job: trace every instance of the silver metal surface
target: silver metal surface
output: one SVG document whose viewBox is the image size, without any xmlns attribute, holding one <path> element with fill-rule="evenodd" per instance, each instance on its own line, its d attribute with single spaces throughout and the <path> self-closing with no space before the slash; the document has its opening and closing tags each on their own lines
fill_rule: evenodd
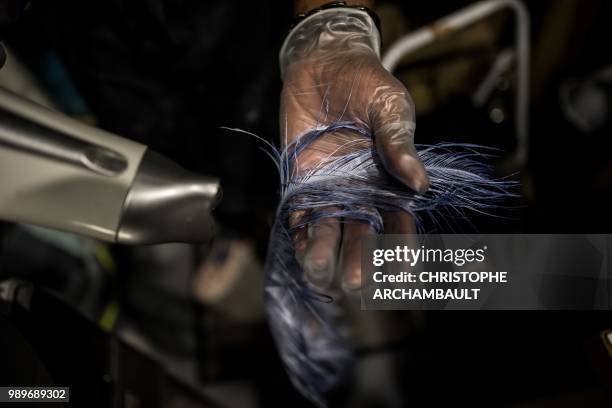
<svg viewBox="0 0 612 408">
<path fill-rule="evenodd" d="M 26 100 L 0 88 L 0 220 L 36 225 L 80 234 L 108 241 L 132 244 L 146 244 L 166 242 L 204 242 L 211 238 L 214 228 L 211 211 L 221 195 L 218 180 L 190 172 L 157 154 L 147 151 L 146 146 L 90 126 Z"/>
<path fill-rule="evenodd" d="M 127 169 L 127 159 L 119 153 L 108 148 L 96 145 L 73 137 L 55 130 L 25 119 L 5 109 L 0 106 L 0 145 L 70 164 L 79 166 L 105 176 L 116 176 Z"/>
<path fill-rule="evenodd" d="M 128 244 L 152 244 L 166 242 L 205 242 L 211 238 L 214 233 L 214 222 L 211 211 L 221 198 L 221 187 L 216 179 L 202 176 L 184 169 L 168 159 L 149 150 L 145 154 L 133 184 L 126 199 L 123 217 L 117 235 L 117 242 Z"/>
<path fill-rule="evenodd" d="M 108 241 L 114 241 L 122 212 L 124 200 L 133 181 L 146 146 L 90 126 L 26 100 L 0 88 L 0 111 L 21 118 L 18 124 L 32 123 L 18 137 L 32 141 L 30 150 L 23 148 L 28 142 L 21 139 L 22 149 L 0 145 L 0 219 L 52 228 L 81 234 Z M 102 163 L 98 168 L 109 165 L 93 152 L 84 152 L 76 157 L 66 153 L 70 151 L 62 141 L 70 140 L 71 145 L 92 145 L 105 152 L 118 152 L 125 162 L 125 168 L 112 176 L 91 169 Z M 35 129 L 46 129 L 43 139 L 59 138 L 52 150 L 55 159 L 49 159 L 48 155 L 32 154 L 31 149 L 42 149 L 34 142 L 42 137 Z M 83 164 L 82 159 L 91 161 Z M 81 163 L 75 166 L 75 160 Z M 56 159 L 63 156 L 63 160 Z"/>
</svg>

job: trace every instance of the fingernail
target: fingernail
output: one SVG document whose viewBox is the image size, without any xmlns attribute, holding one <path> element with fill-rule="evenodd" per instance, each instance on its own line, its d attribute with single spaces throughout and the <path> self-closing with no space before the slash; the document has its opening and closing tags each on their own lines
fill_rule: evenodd
<svg viewBox="0 0 612 408">
<path fill-rule="evenodd" d="M 429 187 L 429 178 L 423 166 L 416 158 L 409 154 L 407 152 L 401 156 L 400 165 L 401 170 L 397 176 L 405 184 L 410 187 L 418 193 L 421 194 L 425 193 Z"/>
<path fill-rule="evenodd" d="M 413 189 L 420 194 L 424 194 L 429 188 L 429 178 L 425 176 L 426 177 L 419 177 L 414 179 L 412 183 L 413 185 Z"/>
</svg>

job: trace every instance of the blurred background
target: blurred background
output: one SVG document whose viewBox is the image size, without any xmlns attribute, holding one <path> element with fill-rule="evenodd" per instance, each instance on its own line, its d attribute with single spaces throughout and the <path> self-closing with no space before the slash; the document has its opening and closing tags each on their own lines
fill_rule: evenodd
<svg viewBox="0 0 612 408">
<path fill-rule="evenodd" d="M 5 65 L 0 71 L 0 86 L 84 122 L 150 146 L 191 170 L 220 178 L 225 196 L 215 213 L 219 228 L 216 238 L 208 245 L 171 244 L 135 247 L 120 246 L 27 225 L 0 223 L 0 385 L 70 385 L 72 407 L 229 407 L 312 406 L 289 384 L 267 328 L 262 301 L 265 254 L 277 198 L 278 178 L 274 167 L 253 137 L 219 128 L 223 125 L 246 130 L 277 143 L 280 82 L 277 54 L 293 17 L 292 2 L 252 2 L 164 0 L 18 1 L 1 1 L 0 28 L 6 55 Z M 604 0 L 544 0 L 526 3 L 530 25 L 529 97 L 517 104 L 517 52 L 514 14 L 506 8 L 400 58 L 393 71 L 413 95 L 417 112 L 416 143 L 428 144 L 443 141 L 477 143 L 499 148 L 496 173 L 521 180 L 521 196 L 501 218 L 474 217 L 471 221 L 476 231 L 494 233 L 610 233 L 612 222 L 609 212 L 612 189 L 612 49 L 612 3 Z M 612 405 L 612 359 L 599 335 L 612 326 L 609 312 L 364 312 L 351 310 L 358 358 L 350 384 L 339 393 L 335 407 L 396 407 L 446 404 L 494 407 L 608 407 Z M 469 0 L 376 2 L 383 29 L 383 54 L 404 36 L 470 4 Z M 521 106 L 528 108 L 526 158 L 514 155 L 521 136 L 515 122 Z"/>
</svg>

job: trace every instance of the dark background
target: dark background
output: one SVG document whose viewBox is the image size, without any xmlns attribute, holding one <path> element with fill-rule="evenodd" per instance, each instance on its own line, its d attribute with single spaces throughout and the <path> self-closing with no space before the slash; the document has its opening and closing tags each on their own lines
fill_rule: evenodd
<svg viewBox="0 0 612 408">
<path fill-rule="evenodd" d="M 253 138 L 218 128 L 223 125 L 245 129 L 276 143 L 278 136 L 278 108 L 281 85 L 276 54 L 292 20 L 291 2 L 58 0 L 30 2 L 23 12 L 19 2 L 8 3 L 0 19 L 5 41 L 41 82 L 67 114 L 92 121 L 102 128 L 146 144 L 192 170 L 221 177 L 225 197 L 217 212 L 222 238 L 251 240 L 260 260 L 264 254 L 277 196 L 277 175 Z M 394 377 L 392 402 L 373 392 L 350 388 L 345 394 L 362 396 L 358 406 L 431 406 L 440 403 L 475 406 L 526 406 L 531 407 L 610 406 L 610 360 L 598 336 L 602 329 L 612 328 L 610 312 L 431 312 L 415 315 L 398 312 L 392 320 L 389 339 L 361 347 L 362 360 L 381 358 L 394 364 L 361 369 Z M 612 189 L 611 118 L 612 79 L 598 78 L 597 73 L 612 66 L 612 2 L 602 0 L 528 2 L 532 26 L 531 93 L 529 159 L 526 168 L 503 162 L 508 154 L 502 153 L 497 168 L 501 175 L 516 171 L 522 184 L 521 196 L 501 218 L 475 217 L 471 221 L 482 232 L 611 233 L 610 201 Z M 246 383 L 254 390 L 256 406 L 308 406 L 287 382 L 264 322 L 229 322 L 219 313 L 191 299 L 187 292 L 169 295 L 164 285 L 151 283 L 153 272 L 189 275 L 208 250 L 202 247 L 187 251 L 194 263 L 181 269 L 170 261 L 143 267 L 143 254 L 128 248 L 110 247 L 119 273 L 101 283 L 98 297 L 119 296 L 123 301 L 123 312 L 165 354 L 192 362 L 199 384 Z M 413 93 L 418 108 L 416 142 L 463 141 L 493 145 L 510 153 L 514 145 L 512 71 L 507 74 L 484 106 L 475 107 L 470 97 L 499 50 L 512 44 L 512 16 L 502 15 L 485 22 L 490 37 L 468 32 L 447 41 L 433 53 L 422 53 L 400 66 L 396 74 L 408 84 L 418 83 L 426 90 Z M 93 386 L 109 368 L 92 362 L 99 356 L 111 355 L 108 334 L 99 334 L 87 324 L 58 324 L 58 331 L 39 322 L 48 306 L 31 307 L 32 317 L 12 314 L 11 325 L 28 334 L 26 338 L 2 336 L 4 353 L 12 357 L 29 353 L 13 349 L 29 340 L 41 357 L 74 349 L 71 363 L 47 363 L 50 372 L 75 390 L 97 389 L 99 406 L 109 406 L 111 388 Z M 40 245 L 11 225 L 3 225 L 0 277 L 25 277 L 39 286 L 62 290 L 83 265 Z M 385 46 L 400 34 L 436 20 L 470 1 L 380 2 Z M 565 115 L 561 93 L 568 84 L 577 84 L 597 95 L 575 100 L 587 113 L 596 109 L 605 118 L 590 130 L 581 129 Z M 49 56 L 62 65 L 78 94 L 77 103 L 49 73 Z M 3 370 L 2 383 L 10 382 L 15 371 L 24 375 L 23 384 L 41 372 L 36 363 L 25 367 L 16 359 L 13 371 Z M 504 120 L 496 124 L 489 115 L 494 108 L 504 111 Z M 27 254 L 38 254 L 40 261 L 23 261 Z M 46 295 L 40 295 L 35 304 L 45 304 Z M 463 86 L 452 84 L 459 77 Z"/>
</svg>

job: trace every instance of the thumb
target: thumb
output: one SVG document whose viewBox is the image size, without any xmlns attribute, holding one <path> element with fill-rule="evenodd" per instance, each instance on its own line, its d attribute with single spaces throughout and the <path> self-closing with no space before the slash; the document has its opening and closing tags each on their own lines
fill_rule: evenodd
<svg viewBox="0 0 612 408">
<path fill-rule="evenodd" d="M 386 170 L 398 180 L 418 193 L 423 194 L 429 187 L 429 178 L 423 164 L 420 159 L 414 146 L 415 116 L 414 105 L 407 91 L 402 87 L 398 90 L 385 89 L 383 95 L 377 98 L 372 111 L 372 122 L 377 152 Z"/>
</svg>

